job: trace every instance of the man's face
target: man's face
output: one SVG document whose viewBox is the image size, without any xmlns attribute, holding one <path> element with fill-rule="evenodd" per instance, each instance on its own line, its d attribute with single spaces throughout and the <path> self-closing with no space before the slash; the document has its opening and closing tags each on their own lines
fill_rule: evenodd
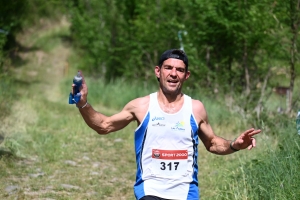
<svg viewBox="0 0 300 200">
<path fill-rule="evenodd" d="M 170 94 L 177 94 L 181 92 L 181 89 L 184 81 L 188 79 L 190 75 L 190 71 L 186 71 L 186 67 L 183 61 L 178 59 L 172 58 L 168 58 L 170 59 L 165 60 L 161 68 L 158 66 L 155 67 L 155 72 L 156 76 L 160 79 L 160 85 L 163 91 Z"/>
</svg>

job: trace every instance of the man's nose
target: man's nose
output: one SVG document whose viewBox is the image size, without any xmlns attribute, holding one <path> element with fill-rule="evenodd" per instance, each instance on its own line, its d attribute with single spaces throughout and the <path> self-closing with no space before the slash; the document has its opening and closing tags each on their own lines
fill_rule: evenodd
<svg viewBox="0 0 300 200">
<path fill-rule="evenodd" d="M 177 76 L 177 72 L 176 68 L 172 68 L 171 73 L 172 76 Z"/>
</svg>

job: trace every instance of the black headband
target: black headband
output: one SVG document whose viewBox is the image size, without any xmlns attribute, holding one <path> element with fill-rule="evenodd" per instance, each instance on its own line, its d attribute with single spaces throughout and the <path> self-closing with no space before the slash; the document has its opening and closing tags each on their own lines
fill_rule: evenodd
<svg viewBox="0 0 300 200">
<path fill-rule="evenodd" d="M 187 56 L 184 51 L 177 49 L 171 49 L 166 51 L 161 55 L 161 56 L 159 60 L 158 66 L 159 65 L 161 67 L 164 61 L 170 58 L 173 58 L 178 59 L 183 61 L 186 66 L 186 72 L 188 68 L 188 60 Z"/>
</svg>

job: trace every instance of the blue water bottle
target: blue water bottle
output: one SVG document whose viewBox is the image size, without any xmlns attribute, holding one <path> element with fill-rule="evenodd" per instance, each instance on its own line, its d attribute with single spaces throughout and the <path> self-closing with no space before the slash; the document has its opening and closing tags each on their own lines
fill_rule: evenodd
<svg viewBox="0 0 300 200">
<path fill-rule="evenodd" d="M 299 109 L 296 119 L 296 126 L 298 135 L 300 135 L 300 111 Z"/>
<path fill-rule="evenodd" d="M 80 72 L 78 72 L 76 76 L 73 79 L 73 83 L 75 84 L 74 89 L 74 95 L 71 93 L 70 92 L 69 99 L 69 104 L 75 104 L 79 102 L 81 95 L 81 94 L 79 90 L 82 84 L 82 77 Z"/>
</svg>

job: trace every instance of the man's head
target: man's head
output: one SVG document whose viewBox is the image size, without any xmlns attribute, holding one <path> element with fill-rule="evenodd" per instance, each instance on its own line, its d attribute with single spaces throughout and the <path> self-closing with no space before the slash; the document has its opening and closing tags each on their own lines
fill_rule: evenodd
<svg viewBox="0 0 300 200">
<path fill-rule="evenodd" d="M 168 58 L 173 58 L 178 59 L 183 61 L 186 67 L 186 71 L 188 71 L 188 58 L 184 51 L 183 50 L 175 49 L 171 49 L 166 51 L 161 55 L 161 56 L 159 60 L 158 66 L 161 67 L 162 67 L 163 64 L 165 60 L 170 59 Z"/>
<path fill-rule="evenodd" d="M 164 93 L 175 94 L 180 94 L 183 83 L 189 78 L 190 74 L 188 70 L 188 59 L 186 55 L 182 50 L 172 49 L 164 52 L 161 56 L 158 64 L 155 68 L 155 72 L 157 79 L 160 83 L 160 87 Z"/>
</svg>

